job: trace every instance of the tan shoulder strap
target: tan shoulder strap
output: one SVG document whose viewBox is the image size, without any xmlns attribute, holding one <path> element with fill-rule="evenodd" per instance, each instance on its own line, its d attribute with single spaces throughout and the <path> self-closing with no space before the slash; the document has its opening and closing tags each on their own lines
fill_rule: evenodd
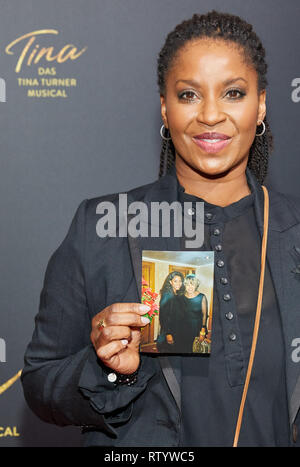
<svg viewBox="0 0 300 467">
<path fill-rule="evenodd" d="M 241 401 L 239 411 L 234 438 L 233 447 L 237 447 L 239 438 L 245 404 L 252 370 L 255 354 L 257 340 L 260 321 L 263 292 L 265 268 L 266 257 L 267 243 L 268 230 L 269 208 L 269 198 L 267 189 L 265 186 L 261 186 L 264 192 L 264 223 L 262 243 L 261 254 L 261 267 L 258 296 L 255 320 L 252 341 L 251 350 L 249 360 L 243 392 Z"/>
</svg>

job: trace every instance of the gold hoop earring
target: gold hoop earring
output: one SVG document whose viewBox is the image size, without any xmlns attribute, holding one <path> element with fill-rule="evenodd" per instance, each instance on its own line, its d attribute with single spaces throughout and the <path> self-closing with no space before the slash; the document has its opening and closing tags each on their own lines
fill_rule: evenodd
<svg viewBox="0 0 300 467">
<path fill-rule="evenodd" d="M 264 122 L 263 121 L 259 121 L 262 122 L 258 125 L 263 125 L 263 129 L 262 132 L 258 134 L 256 132 L 256 136 L 261 136 L 265 133 L 266 127 Z"/>
</svg>

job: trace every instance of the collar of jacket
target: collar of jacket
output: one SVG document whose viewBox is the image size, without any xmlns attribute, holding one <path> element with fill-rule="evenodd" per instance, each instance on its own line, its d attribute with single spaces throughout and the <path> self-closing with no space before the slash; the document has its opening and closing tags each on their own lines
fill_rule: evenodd
<svg viewBox="0 0 300 467">
<path fill-rule="evenodd" d="M 297 310 L 300 302 L 300 287 L 295 278 L 292 270 L 295 266 L 291 253 L 299 243 L 300 233 L 300 218 L 299 207 L 282 194 L 269 190 L 269 224 L 267 250 L 267 259 L 273 281 L 281 315 L 285 344 L 287 391 L 288 395 L 290 422 L 292 426 L 299 410 L 300 402 L 300 363 L 295 363 L 292 358 L 293 342 L 299 337 L 300 323 L 300 315 Z M 160 202 L 165 201 L 171 203 L 179 198 L 180 185 L 176 175 L 176 171 L 173 167 L 169 173 L 151 185 L 133 190 L 128 193 L 128 201 L 141 200 L 149 206 L 152 201 Z M 163 373 L 179 409 L 181 408 L 180 391 L 180 372 L 179 357 L 172 356 L 172 360 L 166 356 L 160 356 L 159 358 Z M 261 186 L 248 167 L 246 173 L 247 181 L 251 190 L 254 194 L 254 206 L 257 224 L 262 237 L 263 231 L 264 194 Z M 128 239 L 134 273 L 136 280 L 139 297 L 141 292 L 142 263 L 141 265 L 142 250 L 140 238 L 133 238 L 128 235 Z M 166 239 L 166 250 L 168 244 Z"/>
<path fill-rule="evenodd" d="M 180 185 L 176 173 L 176 168 L 173 166 L 166 175 L 149 186 L 142 201 L 146 204 L 150 213 L 151 202 L 160 202 L 165 201 L 169 203 L 179 200 L 179 195 Z M 300 219 L 295 216 L 292 210 L 286 209 L 282 206 L 282 196 L 284 195 L 272 191 L 270 198 L 270 211 L 272 211 L 272 215 L 269 219 L 269 229 L 280 232 L 288 229 L 299 222 Z M 263 227 L 264 197 L 262 188 L 258 181 L 247 166 L 246 171 L 246 178 L 251 191 L 254 195 L 254 206 L 257 224 L 261 234 L 263 233 Z M 133 190 L 128 193 L 128 201 L 136 201 L 136 190 Z"/>
</svg>

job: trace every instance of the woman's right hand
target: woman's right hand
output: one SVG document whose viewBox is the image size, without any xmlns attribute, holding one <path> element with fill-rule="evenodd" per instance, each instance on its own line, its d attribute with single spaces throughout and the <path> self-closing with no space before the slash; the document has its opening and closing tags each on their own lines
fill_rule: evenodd
<svg viewBox="0 0 300 467">
<path fill-rule="evenodd" d="M 119 373 L 124 374 L 130 374 L 135 372 L 139 366 L 140 359 L 139 346 L 141 339 L 141 328 L 150 322 L 148 318 L 142 317 L 151 309 L 147 305 L 143 305 L 138 303 L 116 303 L 107 307 L 93 317 L 92 322 L 92 328 L 90 338 L 93 345 L 98 356 L 106 366 Z"/>
</svg>

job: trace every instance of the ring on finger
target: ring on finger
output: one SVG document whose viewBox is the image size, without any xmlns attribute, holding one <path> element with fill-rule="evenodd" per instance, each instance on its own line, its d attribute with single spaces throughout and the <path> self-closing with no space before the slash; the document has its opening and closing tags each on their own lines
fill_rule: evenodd
<svg viewBox="0 0 300 467">
<path fill-rule="evenodd" d="M 98 330 L 102 330 L 105 326 L 106 327 L 104 319 L 101 319 L 97 324 L 97 325 Z"/>
</svg>

